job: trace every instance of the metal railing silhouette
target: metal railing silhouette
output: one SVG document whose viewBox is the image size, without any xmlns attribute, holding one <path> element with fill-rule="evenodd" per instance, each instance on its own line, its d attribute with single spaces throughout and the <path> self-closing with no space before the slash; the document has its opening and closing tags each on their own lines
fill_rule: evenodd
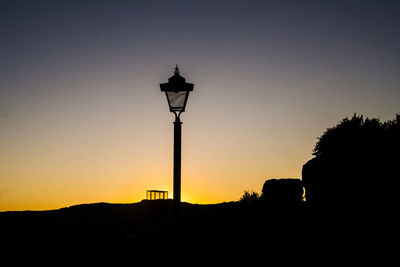
<svg viewBox="0 0 400 267">
<path fill-rule="evenodd" d="M 152 190 L 147 190 L 146 193 L 146 199 L 149 200 L 155 200 L 164 199 L 168 199 L 168 191 Z"/>
</svg>

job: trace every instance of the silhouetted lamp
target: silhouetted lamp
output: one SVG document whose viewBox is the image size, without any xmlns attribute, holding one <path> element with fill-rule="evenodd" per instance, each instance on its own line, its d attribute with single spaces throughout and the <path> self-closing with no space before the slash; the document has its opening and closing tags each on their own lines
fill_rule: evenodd
<svg viewBox="0 0 400 267">
<path fill-rule="evenodd" d="M 181 113 L 185 111 L 185 109 L 189 94 L 189 92 L 193 90 L 194 85 L 190 83 L 186 83 L 184 78 L 180 75 L 178 66 L 176 66 L 173 76 L 169 78 L 167 83 L 160 84 L 161 91 L 165 92 L 171 113 L 172 111 L 178 118 Z"/>
<path fill-rule="evenodd" d="M 178 66 L 176 64 L 174 75 L 168 79 L 168 83 L 160 84 L 161 91 L 165 92 L 167 99 L 170 111 L 174 113 L 175 117 L 174 128 L 174 165 L 173 194 L 175 215 L 174 213 L 175 219 L 179 218 L 181 197 L 181 128 L 182 122 L 180 121 L 180 117 L 181 113 L 185 111 L 187 100 L 188 100 L 189 92 L 193 90 L 194 85 L 190 83 L 186 83 L 185 79 L 180 74 Z"/>
</svg>

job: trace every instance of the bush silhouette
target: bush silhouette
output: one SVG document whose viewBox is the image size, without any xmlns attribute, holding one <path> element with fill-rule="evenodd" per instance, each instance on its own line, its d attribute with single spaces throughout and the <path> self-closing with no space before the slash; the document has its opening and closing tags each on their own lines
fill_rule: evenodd
<svg viewBox="0 0 400 267">
<path fill-rule="evenodd" d="M 242 196 L 239 201 L 243 203 L 250 203 L 254 202 L 258 200 L 260 196 L 257 192 L 253 191 L 248 191 L 246 190 Z"/>
</svg>

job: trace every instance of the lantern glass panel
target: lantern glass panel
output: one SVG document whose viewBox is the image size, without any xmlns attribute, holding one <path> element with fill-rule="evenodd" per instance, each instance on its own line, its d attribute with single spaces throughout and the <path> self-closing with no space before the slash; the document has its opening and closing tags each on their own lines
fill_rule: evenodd
<svg viewBox="0 0 400 267">
<path fill-rule="evenodd" d="M 183 111 L 185 107 L 187 94 L 190 92 L 184 91 L 166 91 L 166 96 L 167 94 L 168 101 L 170 108 L 171 111 Z"/>
</svg>

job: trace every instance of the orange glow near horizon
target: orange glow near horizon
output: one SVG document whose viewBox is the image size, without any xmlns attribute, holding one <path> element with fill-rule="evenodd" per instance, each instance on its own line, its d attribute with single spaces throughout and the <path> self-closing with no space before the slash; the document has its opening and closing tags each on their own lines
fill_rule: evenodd
<svg viewBox="0 0 400 267">
<path fill-rule="evenodd" d="M 264 182 L 271 178 L 301 178 L 302 167 L 312 156 L 312 150 L 319 136 L 328 128 L 355 113 L 388 121 L 399 111 L 400 87 L 399 33 L 399 17 L 390 4 L 377 1 L 368 5 L 315 2 L 310 3 L 278 1 L 272 5 L 267 1 L 230 1 L 228 5 L 225 1 L 103 1 L 95 5 L 88 1 L 54 1 L 46 5 L 30 1 L 7 1 L 1 6 L 0 79 L 0 211 L 56 209 L 77 204 L 101 202 L 118 203 L 134 203 L 146 198 L 146 189 L 167 190 L 173 197 L 173 115 L 169 111 L 165 95 L 158 84 L 167 82 L 178 63 L 182 77 L 194 85 L 182 117 L 182 201 L 205 204 L 238 201 L 245 190 L 261 191 Z"/>
<path fill-rule="evenodd" d="M 145 191 L 151 189 L 167 190 L 171 199 L 172 197 L 172 163 L 172 157 L 162 157 L 158 160 L 159 170 L 153 166 L 152 155 L 148 155 L 149 159 L 143 154 L 140 161 L 137 157 L 138 164 L 132 165 L 123 157 L 132 158 L 128 153 L 122 156 L 120 151 L 118 159 L 112 160 L 103 154 L 81 157 L 56 158 L 43 160 L 27 153 L 12 157 L 2 158 L 2 177 L 13 177 L 13 179 L 3 179 L 2 186 L 7 186 L 13 190 L 4 191 L 0 211 L 15 210 L 41 210 L 56 209 L 77 204 L 101 202 L 120 203 L 129 203 L 138 202 L 146 198 Z M 264 175 L 270 167 L 263 161 L 258 162 L 254 161 L 252 165 L 238 166 L 241 157 L 226 158 L 216 162 L 215 152 L 207 157 L 207 152 L 198 150 L 190 154 L 187 147 L 184 151 L 182 179 L 182 201 L 191 203 L 210 204 L 222 202 L 237 201 L 245 190 L 251 189 L 257 191 L 261 191 L 263 183 L 268 177 Z M 283 166 L 275 165 L 277 169 L 281 168 L 282 172 L 287 173 L 286 177 L 296 175 L 297 169 L 290 170 Z M 279 173 L 270 172 L 272 178 L 280 177 Z M 168 154 L 172 154 L 172 151 L 164 151 Z M 200 149 L 195 147 L 190 149 Z"/>
<path fill-rule="evenodd" d="M 167 190 L 172 198 L 173 115 L 169 113 L 165 97 L 157 88 L 158 84 L 154 82 L 143 89 L 146 93 L 132 97 L 122 97 L 120 101 L 111 103 L 95 94 L 90 99 L 97 99 L 89 110 L 85 101 L 76 102 L 74 98 L 69 100 L 64 98 L 57 108 L 52 104 L 37 103 L 31 112 L 17 112 L 10 118 L 3 119 L 2 148 L 0 155 L 0 211 L 54 209 L 84 203 L 104 202 L 117 203 L 139 202 L 146 197 L 145 192 L 150 189 Z M 301 166 L 312 157 L 311 152 L 317 137 L 328 127 L 336 124 L 345 114 L 334 116 L 329 120 L 300 120 L 295 116 L 298 110 L 280 110 L 277 106 L 263 104 L 256 99 L 249 103 L 246 112 L 234 109 L 237 99 L 225 99 L 225 109 L 218 103 L 209 102 L 204 95 L 212 95 L 212 90 L 217 90 L 216 85 L 207 85 L 198 81 L 199 85 L 190 96 L 187 111 L 183 114 L 182 157 L 182 201 L 205 204 L 237 201 L 246 189 L 260 192 L 264 181 L 270 178 L 301 177 Z M 136 108 L 141 102 L 152 103 L 153 109 L 145 115 Z M 235 84 L 229 84 L 226 88 L 232 88 Z M 311 110 L 303 109 L 310 115 Z M 196 85 L 196 80 L 188 79 Z M 202 107 L 207 106 L 207 113 Z"/>
</svg>

